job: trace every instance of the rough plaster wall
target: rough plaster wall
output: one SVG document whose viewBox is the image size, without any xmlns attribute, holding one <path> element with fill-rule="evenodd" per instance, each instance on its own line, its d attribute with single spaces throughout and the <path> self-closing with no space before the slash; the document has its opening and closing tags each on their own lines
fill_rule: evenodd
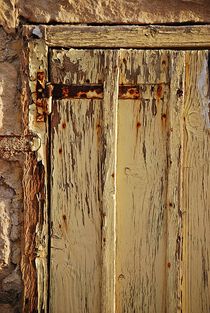
<svg viewBox="0 0 210 313">
<path fill-rule="evenodd" d="M 22 218 L 21 214 L 23 205 L 22 196 L 22 185 L 21 187 L 22 173 L 21 162 L 17 160 L 16 161 L 1 159 L 0 164 L 0 214 L 1 218 L 0 225 L 0 279 L 1 283 L 0 288 L 0 312 L 8 310 L 8 312 L 21 312 L 20 305 L 20 300 L 22 288 L 21 274 L 19 269 L 20 257 L 20 248 L 21 230 Z"/>
<path fill-rule="evenodd" d="M 21 312 L 21 298 L 22 286 L 21 275 L 19 267 L 20 261 L 21 231 L 23 202 L 22 177 L 23 155 L 12 155 L 10 151 L 5 151 L 1 149 L 3 145 L 0 145 L 0 234 L 0 313 L 15 312 Z M 5 32 L 3 28 L 0 28 L 0 140 L 5 136 L 8 138 L 21 135 L 22 131 L 21 120 L 20 95 L 19 94 L 20 87 L 19 70 L 19 61 L 18 57 L 21 47 L 20 40 L 16 34 L 10 35 Z M 11 16 L 8 13 L 8 18 Z"/>
</svg>

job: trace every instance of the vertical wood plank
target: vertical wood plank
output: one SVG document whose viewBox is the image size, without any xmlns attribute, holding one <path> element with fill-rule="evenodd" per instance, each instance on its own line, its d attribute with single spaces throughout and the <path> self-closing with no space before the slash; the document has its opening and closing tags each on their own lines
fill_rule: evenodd
<svg viewBox="0 0 210 313">
<path fill-rule="evenodd" d="M 102 101 L 81 100 L 77 101 L 59 101 L 56 103 L 57 111 L 56 115 L 61 119 L 53 136 L 52 159 L 52 187 L 51 216 L 52 229 L 51 244 L 51 312 L 96 312 L 100 312 L 101 302 L 101 240 L 102 206 L 101 208 L 102 176 L 101 159 L 100 130 L 98 124 L 102 117 Z"/>
<path fill-rule="evenodd" d="M 104 87 L 104 101 L 98 100 L 64 100 L 55 102 L 52 120 L 52 186 L 51 215 L 52 226 L 51 247 L 51 312 L 72 312 L 76 313 L 87 312 L 114 312 L 114 282 L 113 278 L 114 272 L 114 229 L 115 217 L 114 182 L 115 152 L 114 148 L 115 136 L 115 118 L 117 85 L 117 52 L 105 51 L 85 51 L 73 49 L 67 52 L 53 51 L 52 60 L 52 82 L 59 82 L 81 84 L 86 82 L 93 83 L 105 82 Z"/>
<path fill-rule="evenodd" d="M 104 217 L 103 226 L 103 233 L 102 231 L 103 239 L 102 249 L 103 255 L 102 260 L 103 264 L 102 271 L 102 302 L 101 313 L 115 313 L 115 272 L 116 236 L 116 172 L 117 160 L 116 156 L 117 152 L 117 121 L 118 99 L 119 75 L 119 52 L 117 51 L 106 50 L 104 53 L 105 55 L 105 69 L 104 96 L 103 107 L 104 105 L 104 144 L 106 148 L 106 157 L 104 161 L 104 169 L 103 173 L 104 177 L 103 204 Z"/>
<path fill-rule="evenodd" d="M 167 200 L 167 256 L 166 263 L 167 279 L 166 290 L 167 294 L 166 301 L 166 312 L 181 312 L 182 306 L 181 283 L 182 279 L 181 264 L 183 237 L 182 229 L 183 227 L 182 217 L 181 194 L 182 179 L 181 170 L 181 160 L 183 153 L 182 140 L 183 142 L 182 119 L 182 115 L 184 100 L 184 74 L 185 70 L 184 61 L 184 52 L 180 51 L 170 51 L 170 96 L 168 108 L 168 114 L 167 119 L 169 120 L 168 147 L 168 177 Z"/>
<path fill-rule="evenodd" d="M 184 143 L 183 147 L 184 151 L 183 158 L 183 198 L 184 220 L 185 225 L 184 232 L 184 252 L 183 256 L 184 264 L 184 300 L 183 311 L 189 313 L 205 313 L 210 311 L 209 282 L 210 276 L 210 265 L 209 261 L 210 253 L 210 195 L 209 191 L 210 181 L 210 171 L 209 167 L 210 153 L 210 142 L 209 105 L 209 79 L 208 56 L 208 51 L 189 51 L 185 52 L 185 65 L 186 69 L 185 80 L 185 99 L 183 116 L 184 134 Z"/>
<path fill-rule="evenodd" d="M 36 95 L 37 71 L 43 71 L 47 81 L 48 77 L 48 48 L 44 40 L 34 39 L 28 43 L 27 55 L 29 61 L 28 72 L 25 68 L 23 73 L 27 75 L 31 99 L 31 103 L 25 112 L 28 120 L 28 131 L 32 134 L 37 135 L 39 144 L 39 148 L 35 155 L 27 157 L 26 168 L 26 177 L 31 174 L 31 182 L 25 185 L 25 204 L 31 209 L 26 211 L 24 230 L 25 237 L 23 240 L 25 246 L 25 250 L 21 266 L 22 266 L 23 279 L 25 282 L 23 312 L 35 311 L 42 312 L 47 312 L 48 307 L 48 242 L 49 237 L 48 226 L 48 196 L 47 192 L 48 186 L 48 179 L 47 174 L 48 162 L 47 158 L 48 152 L 48 132 L 47 123 L 43 122 L 37 123 Z M 36 211 L 37 221 L 30 217 L 30 210 Z M 37 303 L 33 302 L 34 298 L 33 294 L 37 294 Z M 36 266 L 36 273 L 33 268 L 34 262 Z M 28 95 L 25 95 L 26 98 L 23 97 L 22 101 L 26 100 Z M 25 268 L 27 261 L 28 258 L 28 266 Z M 34 287 L 37 283 L 37 291 Z M 28 223 L 28 218 L 31 223 Z M 27 100 L 27 105 L 29 104 Z"/>
<path fill-rule="evenodd" d="M 168 72 L 168 63 L 161 58 L 168 60 L 168 51 L 142 51 L 134 50 L 125 52 L 132 55 L 132 73 L 126 69 L 126 60 L 123 56 L 124 52 L 121 53 L 121 62 L 125 64 L 121 68 L 125 69 L 120 74 L 120 79 L 129 81 L 129 77 L 135 80 L 140 68 L 145 70 L 141 80 L 147 83 L 141 87 L 141 100 L 119 100 L 118 113 L 117 173 L 117 223 L 116 228 L 117 236 L 116 259 L 116 312 L 130 313 L 135 312 L 152 312 L 157 313 L 165 311 L 166 291 L 166 228 L 167 164 L 167 138 L 168 126 L 167 119 L 169 100 L 169 89 L 167 84 L 160 84 L 160 72 Z M 156 61 L 153 66 L 144 62 L 154 57 Z"/>
</svg>

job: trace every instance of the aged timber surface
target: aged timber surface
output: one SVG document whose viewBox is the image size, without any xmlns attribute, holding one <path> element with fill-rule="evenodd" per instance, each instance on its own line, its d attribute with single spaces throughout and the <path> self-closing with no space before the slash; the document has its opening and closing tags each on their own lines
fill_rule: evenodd
<svg viewBox="0 0 210 313">
<path fill-rule="evenodd" d="M 166 312 L 181 312 L 182 308 L 182 301 L 185 296 L 182 292 L 182 282 L 183 280 L 181 268 L 181 262 L 183 243 L 183 236 L 182 229 L 183 225 L 182 212 L 183 208 L 181 205 L 181 188 L 182 184 L 181 165 L 181 158 L 183 154 L 182 141 L 182 114 L 184 99 L 184 75 L 185 71 L 184 56 L 184 51 L 171 51 L 170 54 L 170 94 L 168 110 L 168 134 L 169 138 L 168 145 L 168 172 L 167 203 L 167 243 L 166 266 Z"/>
<path fill-rule="evenodd" d="M 208 56 L 208 51 L 190 51 L 185 53 L 185 98 L 183 112 L 183 156 L 182 158 L 183 172 L 182 194 L 182 203 L 184 223 L 184 251 L 183 255 L 184 269 L 184 284 L 185 302 L 182 310 L 188 313 L 195 313 L 199 312 L 204 313 L 209 312 L 210 308 L 210 298 L 209 294 L 210 286 L 210 265 L 209 261 L 210 257 L 210 195 L 209 191 L 210 181 L 210 130 L 209 107 L 209 79 Z"/>
<path fill-rule="evenodd" d="M 63 25 L 61 26 L 41 26 L 40 30 L 46 41 L 49 46 L 61 47 L 72 48 L 70 47 L 97 48 L 103 47 L 116 48 L 161 48 L 159 49 L 168 48 L 181 48 L 183 49 L 188 48 L 190 49 L 195 48 L 210 47 L 210 25 L 178 26 L 159 26 L 155 25 L 141 26 L 99 26 L 101 27 L 93 26 L 75 26 Z M 31 33 L 36 26 L 26 26 L 24 31 Z"/>
<path fill-rule="evenodd" d="M 169 86 L 164 84 L 157 84 L 168 80 L 169 69 L 168 65 L 170 55 L 168 51 L 152 51 L 122 50 L 120 54 L 120 83 L 144 81 L 141 101 L 133 100 L 123 101 L 119 99 L 118 113 L 117 175 L 117 215 L 116 234 L 117 238 L 116 255 L 116 312 L 164 312 L 166 295 L 166 268 L 165 264 L 166 254 L 166 229 L 167 217 L 166 204 L 167 182 L 167 138 L 168 126 Z M 149 83 L 156 83 L 155 87 Z"/>
<path fill-rule="evenodd" d="M 209 311 L 210 304 L 209 291 L 210 201 L 208 189 L 209 183 L 209 132 L 210 128 L 209 113 L 209 89 L 208 50 L 185 51 L 155 50 L 92 50 L 72 49 L 64 51 L 56 49 L 51 52 L 51 80 L 53 84 L 72 84 L 76 85 L 101 84 L 104 88 L 104 99 L 64 99 L 54 102 L 52 121 L 52 145 L 51 254 L 51 312 L 79 312 L 125 313 L 168 312 L 205 313 Z M 122 98 L 122 94 L 126 94 L 125 86 L 129 87 L 134 95 L 132 99 Z"/>
<path fill-rule="evenodd" d="M 52 176 L 51 225 L 52 229 L 51 246 L 51 297 L 50 302 L 51 312 L 79 312 L 112 312 L 114 292 L 113 288 L 114 242 L 114 182 L 113 174 L 114 170 L 114 121 L 117 95 L 113 97 L 118 90 L 118 86 L 115 82 L 117 76 L 115 72 L 118 67 L 117 63 L 116 51 L 85 51 L 73 49 L 67 52 L 53 51 L 51 66 L 52 79 L 54 83 L 62 82 L 73 84 L 83 84 L 87 81 L 94 84 L 104 82 L 104 100 L 75 99 L 55 101 L 52 119 Z"/>
</svg>

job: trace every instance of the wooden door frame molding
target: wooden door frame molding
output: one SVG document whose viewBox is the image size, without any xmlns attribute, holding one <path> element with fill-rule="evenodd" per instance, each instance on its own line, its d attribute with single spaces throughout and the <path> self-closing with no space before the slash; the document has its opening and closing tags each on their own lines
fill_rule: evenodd
<svg viewBox="0 0 210 313">
<path fill-rule="evenodd" d="M 121 48 L 164 49 L 173 49 L 180 48 L 185 49 L 202 48 L 206 48 L 210 47 L 210 25 L 162 26 L 157 25 L 141 26 L 81 26 L 67 25 L 45 26 L 47 25 L 35 26 L 31 25 L 29 26 L 24 26 L 24 34 L 28 39 L 31 37 L 42 38 L 49 47 L 78 48 Z"/>
<path fill-rule="evenodd" d="M 23 119 L 26 135 L 35 135 L 37 139 L 36 144 L 36 151 L 29 152 L 26 157 L 24 173 L 24 211 L 23 244 L 21 268 L 23 276 L 24 286 L 23 312 L 47 312 L 48 308 L 48 264 L 49 248 L 48 241 L 50 231 L 49 218 L 49 187 L 48 183 L 49 175 L 49 132 L 48 115 L 50 112 L 50 104 L 51 98 L 49 94 L 42 98 L 38 96 L 38 84 L 44 88 L 49 79 L 48 76 L 48 64 L 49 48 L 105 48 L 118 49 L 122 48 L 151 49 L 201 49 L 210 48 L 210 25 L 198 26 L 110 26 L 57 25 L 55 26 L 37 25 L 25 25 L 23 28 L 23 49 L 21 59 L 22 71 L 22 97 Z M 37 121 L 37 103 L 41 118 Z"/>
</svg>

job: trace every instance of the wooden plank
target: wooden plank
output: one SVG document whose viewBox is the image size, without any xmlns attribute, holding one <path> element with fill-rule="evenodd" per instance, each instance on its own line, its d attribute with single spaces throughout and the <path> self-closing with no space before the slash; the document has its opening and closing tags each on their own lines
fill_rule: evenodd
<svg viewBox="0 0 210 313">
<path fill-rule="evenodd" d="M 166 224 L 167 220 L 166 207 L 167 185 L 167 141 L 168 125 L 166 121 L 169 103 L 169 85 L 163 85 L 158 90 L 149 84 L 144 87 L 142 100 L 120 100 L 118 108 L 117 170 L 117 218 L 116 231 L 117 235 L 116 258 L 116 312 L 152 312 L 156 313 L 165 311 L 166 291 Z M 126 71 L 126 66 L 124 71 L 120 72 L 120 83 L 131 76 L 134 80 L 139 73 L 138 67 L 148 68 L 141 79 L 150 83 L 150 79 L 158 84 L 160 77 L 160 66 L 165 67 L 164 72 L 168 73 L 168 66 L 160 60 L 163 58 L 167 60 L 170 54 L 166 51 L 121 51 L 120 63 L 125 63 L 124 54 L 131 54 L 133 62 L 133 72 Z M 152 72 L 153 67 L 144 61 L 154 57 L 158 62 L 157 68 Z M 146 75 L 151 69 L 151 76 Z"/>
<path fill-rule="evenodd" d="M 43 122 L 37 124 L 36 93 L 37 71 L 42 70 L 45 74 L 46 79 L 48 79 L 48 48 L 43 40 L 36 39 L 26 44 L 21 57 L 22 73 L 21 101 L 24 113 L 23 118 L 25 134 L 32 134 L 37 136 L 37 142 L 33 145 L 33 149 L 37 152 L 29 153 L 26 157 L 24 168 L 24 180 L 23 184 L 24 190 L 24 205 L 23 245 L 23 249 L 21 265 L 22 276 L 24 284 L 23 301 L 22 312 L 47 312 L 48 308 L 48 260 L 47 256 L 48 252 L 48 193 L 47 195 L 48 183 L 47 171 L 48 165 L 47 159 L 48 149 L 48 135 L 47 124 Z"/>
<path fill-rule="evenodd" d="M 55 83 L 61 80 L 65 83 L 81 84 L 88 80 L 92 83 L 97 83 L 99 79 L 104 82 L 104 101 L 81 99 L 63 100 L 54 102 L 52 121 L 52 176 L 51 187 L 52 191 L 51 204 L 51 221 L 52 225 L 51 248 L 51 293 L 50 302 L 51 312 L 98 312 L 113 312 L 114 300 L 114 282 L 111 278 L 114 274 L 114 223 L 115 219 L 114 180 L 115 153 L 114 144 L 115 137 L 114 126 L 116 105 L 115 98 L 118 88 L 116 71 L 118 71 L 116 52 L 98 50 L 85 51 L 72 49 L 67 52 L 57 51 L 52 51 L 51 73 L 52 79 Z M 60 60 L 56 67 L 56 60 Z M 66 69 L 60 72 L 60 68 Z"/>
<path fill-rule="evenodd" d="M 209 286 L 210 274 L 210 266 L 209 262 L 210 254 L 210 195 L 209 191 L 210 181 L 210 139 L 209 132 L 210 128 L 209 113 L 209 82 L 208 51 L 190 51 L 185 53 L 185 65 L 186 69 L 185 80 L 185 97 L 183 117 L 184 134 L 183 135 L 183 147 L 184 151 L 182 163 L 183 171 L 182 200 L 184 223 L 184 248 L 183 259 L 184 263 L 183 308 L 183 312 L 192 313 L 204 313 L 209 312 L 210 308 Z"/>
<path fill-rule="evenodd" d="M 115 271 L 116 235 L 116 166 L 117 160 L 116 156 L 117 144 L 117 121 L 118 99 L 119 75 L 119 51 L 111 51 L 107 50 L 105 53 L 105 67 L 107 72 L 104 84 L 104 116 L 103 118 L 104 122 L 105 136 L 106 156 L 104 164 L 104 180 L 103 205 L 104 209 L 103 238 L 103 253 L 102 282 L 102 302 L 101 313 L 115 313 Z"/>
<path fill-rule="evenodd" d="M 182 275 L 181 262 L 183 238 L 182 228 L 183 226 L 182 216 L 181 193 L 182 180 L 181 171 L 181 158 L 183 154 L 182 139 L 182 113 L 184 101 L 184 75 L 185 71 L 184 60 L 184 51 L 170 51 L 170 80 L 171 78 L 170 87 L 170 97 L 168 109 L 168 114 L 167 118 L 169 127 L 168 128 L 168 165 L 167 210 L 167 246 L 166 271 L 167 275 L 166 288 L 166 312 L 182 312 L 182 299 L 181 290 Z"/>
<path fill-rule="evenodd" d="M 75 47 L 92 48 L 98 48 L 102 47 L 113 48 L 161 48 L 159 49 L 168 48 L 180 48 L 185 49 L 189 48 L 204 47 L 210 47 L 210 25 L 196 26 L 126 26 L 77 26 L 64 25 L 60 26 L 41 26 L 39 30 L 43 32 L 43 37 L 45 37 L 46 43 L 50 46 L 71 48 Z M 30 26 L 24 29 L 29 37 L 35 27 L 36 26 Z"/>
</svg>

